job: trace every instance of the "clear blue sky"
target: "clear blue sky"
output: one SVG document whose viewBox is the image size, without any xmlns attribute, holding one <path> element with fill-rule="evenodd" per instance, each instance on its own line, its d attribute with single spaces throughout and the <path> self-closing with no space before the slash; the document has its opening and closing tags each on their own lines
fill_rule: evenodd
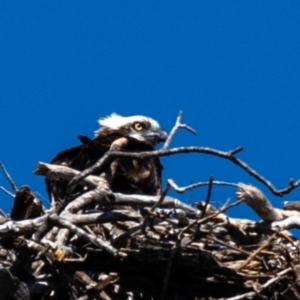
<svg viewBox="0 0 300 300">
<path fill-rule="evenodd" d="M 279 188 L 285 187 L 289 178 L 300 179 L 299 143 L 300 80 L 300 1 L 122 1 L 53 1 L 0 1 L 0 113 L 1 122 L 0 139 L 0 157 L 18 186 L 26 184 L 47 198 L 43 178 L 32 174 L 38 161 L 48 161 L 60 150 L 77 144 L 77 134 L 93 137 L 93 131 L 97 129 L 96 119 L 114 112 L 124 115 L 142 114 L 156 118 L 166 130 L 170 130 L 180 109 L 184 111 L 184 121 L 197 130 L 197 137 L 185 132 L 178 133 L 173 142 L 173 146 L 195 145 L 212 147 L 222 150 L 229 150 L 242 145 L 244 150 L 239 156 Z M 262 186 L 230 162 L 202 154 L 192 154 L 164 158 L 164 184 L 167 178 L 173 178 L 180 186 L 207 179 L 213 174 L 217 180 L 250 183 Z M 234 188 L 215 187 L 211 200 L 223 203 L 229 197 L 234 200 Z M 202 200 L 207 192 L 205 187 L 177 197 L 187 202 Z M 274 197 L 264 188 L 274 205 L 280 206 L 283 199 L 297 199 L 300 194 L 300 188 L 284 198 Z M 234 216 L 254 218 L 254 214 L 243 204 L 234 212 Z M 0 206 L 9 212 L 12 200 L 1 191 L 0 196 Z M 0 185 L 9 187 L 4 178 L 0 173 Z"/>
</svg>

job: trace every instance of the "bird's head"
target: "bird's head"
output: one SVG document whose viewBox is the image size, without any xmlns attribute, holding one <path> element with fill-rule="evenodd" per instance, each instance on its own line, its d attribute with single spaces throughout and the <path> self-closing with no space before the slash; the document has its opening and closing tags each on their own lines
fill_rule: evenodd
<svg viewBox="0 0 300 300">
<path fill-rule="evenodd" d="M 99 119 L 100 129 L 95 132 L 96 137 L 101 135 L 108 134 L 115 134 L 126 137 L 134 139 L 142 143 L 145 143 L 154 147 L 158 143 L 167 140 L 167 133 L 161 129 L 158 122 L 148 117 L 138 115 L 134 116 L 124 117 L 114 113 L 109 116 Z"/>
</svg>

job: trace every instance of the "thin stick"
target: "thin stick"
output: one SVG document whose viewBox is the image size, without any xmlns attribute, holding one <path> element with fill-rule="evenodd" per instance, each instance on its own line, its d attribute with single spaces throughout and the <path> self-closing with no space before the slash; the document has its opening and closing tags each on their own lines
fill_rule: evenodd
<svg viewBox="0 0 300 300">
<path fill-rule="evenodd" d="M 168 262 L 164 278 L 162 292 L 160 298 L 160 300 L 164 300 L 166 296 L 167 289 L 169 281 L 171 270 L 172 265 L 176 254 L 180 244 L 180 239 L 177 239 L 177 240 L 174 246 L 172 247 L 170 257 L 168 261 Z"/>
<path fill-rule="evenodd" d="M 11 187 L 14 192 L 17 192 L 18 189 L 16 185 L 12 179 L 10 175 L 6 169 L 4 165 L 0 159 L 0 166 L 3 172 Z"/>
<path fill-rule="evenodd" d="M 212 190 L 212 186 L 214 179 L 214 177 L 212 176 L 210 176 L 209 181 L 209 183 L 206 197 L 204 206 L 201 213 L 200 219 L 201 219 L 205 216 L 206 210 L 210 200 Z M 194 241 L 197 238 L 200 230 L 200 225 L 201 224 L 197 223 L 197 226 L 194 234 L 193 237 Z"/>
<path fill-rule="evenodd" d="M 215 217 L 224 212 L 230 208 L 231 208 L 238 205 L 243 201 L 241 200 L 238 201 L 227 206 L 223 206 L 220 210 L 215 213 L 204 218 L 199 220 L 196 220 L 191 223 L 187 226 L 182 229 L 179 235 L 179 238 L 181 238 L 184 233 L 191 228 L 197 224 L 199 224 L 199 225 L 204 223 L 211 219 L 215 218 Z"/>
<path fill-rule="evenodd" d="M 277 232 L 274 233 L 274 234 L 270 236 L 267 240 L 263 242 L 261 246 L 254 251 L 244 262 L 242 265 L 237 268 L 237 271 L 239 271 L 245 267 L 249 262 L 265 248 L 269 246 L 272 241 L 277 237 Z"/>
<path fill-rule="evenodd" d="M 166 187 L 162 193 L 158 201 L 150 208 L 150 212 L 154 212 L 157 207 L 162 204 L 162 203 L 168 192 L 171 187 L 171 186 L 168 182 Z M 145 234 L 146 225 L 149 219 L 150 214 L 148 213 L 145 217 L 145 218 L 142 224 L 142 232 Z"/>
<path fill-rule="evenodd" d="M 210 236 L 206 236 L 207 239 L 224 246 L 228 248 L 236 251 L 249 256 L 253 253 L 244 250 L 240 248 L 229 244 L 216 238 Z M 260 257 L 257 258 L 261 259 Z"/>
<path fill-rule="evenodd" d="M 152 206 L 150 210 L 153 212 L 154 212 L 157 207 L 161 205 L 168 192 L 171 187 L 169 183 L 170 182 L 168 182 L 166 187 L 160 197 L 158 201 Z"/>
<path fill-rule="evenodd" d="M 8 216 L 0 207 L 0 213 L 1 213 L 3 217 L 8 218 Z"/>
<path fill-rule="evenodd" d="M 52 222 L 57 225 L 61 227 L 67 228 L 68 230 L 74 234 L 76 234 L 87 241 L 99 247 L 104 250 L 113 255 L 117 255 L 124 256 L 125 254 L 121 252 L 120 252 L 112 246 L 109 242 L 105 241 L 98 237 L 96 237 L 86 233 L 85 231 L 71 223 L 65 220 L 64 220 L 57 215 L 55 214 L 54 214 L 49 217 Z"/>
<path fill-rule="evenodd" d="M 213 180 L 214 182 L 214 177 L 212 176 L 210 176 L 209 181 L 208 189 L 206 197 L 205 204 L 202 211 L 200 219 L 202 219 L 204 217 L 208 204 L 210 200 L 212 190 Z"/>
<path fill-rule="evenodd" d="M 261 292 L 265 289 L 271 285 L 275 283 L 292 270 L 290 267 L 286 269 L 280 272 L 279 272 L 277 276 L 272 278 L 266 282 L 266 283 L 261 286 L 260 291 Z M 222 300 L 236 300 L 253 299 L 256 295 L 257 297 L 257 292 L 253 291 L 255 292 L 249 292 L 242 295 L 239 295 L 234 297 L 219 299 Z"/>
<path fill-rule="evenodd" d="M 182 124 L 181 121 L 183 114 L 182 110 L 181 112 L 180 110 L 176 120 L 175 124 L 168 136 L 168 137 L 163 146 L 162 149 L 168 149 L 171 142 L 174 136 L 178 130 L 179 129 L 185 129 L 194 134 L 196 134 L 196 131 L 190 127 L 185 124 Z"/>
<path fill-rule="evenodd" d="M 183 193 L 187 191 L 187 190 L 191 190 L 198 187 L 206 186 L 210 185 L 210 183 L 211 182 L 198 182 L 184 187 L 180 187 L 171 179 L 167 180 L 169 181 L 172 188 L 178 193 Z M 239 188 L 239 184 L 227 182 L 221 181 L 213 181 L 211 184 L 216 186 L 229 186 L 237 188 Z"/>
<path fill-rule="evenodd" d="M 1 190 L 8 195 L 13 198 L 16 196 L 10 192 L 4 188 L 5 187 L 0 186 L 0 190 Z"/>
</svg>

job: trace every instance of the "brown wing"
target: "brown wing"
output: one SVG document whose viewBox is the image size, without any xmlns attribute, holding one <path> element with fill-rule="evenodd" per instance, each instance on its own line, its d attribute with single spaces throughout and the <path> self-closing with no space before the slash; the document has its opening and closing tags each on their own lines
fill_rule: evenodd
<svg viewBox="0 0 300 300">
<path fill-rule="evenodd" d="M 157 157 L 142 159 L 116 158 L 110 165 L 110 187 L 113 192 L 118 192 L 128 194 L 161 195 L 161 175 L 163 167 Z M 86 137 L 79 137 L 82 143 L 81 145 L 64 150 L 56 155 L 50 163 L 64 165 L 77 170 L 81 171 L 91 166 L 103 156 L 108 150 L 114 138 L 110 136 L 97 138 L 92 140 Z M 62 200 L 65 196 L 68 184 L 67 180 L 51 178 L 49 176 L 46 180 L 47 189 L 50 199 L 57 201 Z M 134 152 L 149 151 L 154 149 L 136 141 L 130 141 L 122 151 Z M 78 186 L 76 192 L 82 192 L 83 188 Z"/>
<path fill-rule="evenodd" d="M 95 141 L 83 136 L 77 137 L 81 140 L 82 144 L 75 147 L 69 148 L 60 152 L 52 159 L 50 163 L 53 164 L 64 165 L 71 168 L 81 171 L 93 165 L 97 160 L 101 158 L 108 149 L 102 147 L 97 143 Z M 68 180 L 46 177 L 46 184 L 47 190 L 50 200 L 61 201 L 65 196 L 68 184 Z M 83 189 L 78 187 L 76 193 Z"/>
</svg>

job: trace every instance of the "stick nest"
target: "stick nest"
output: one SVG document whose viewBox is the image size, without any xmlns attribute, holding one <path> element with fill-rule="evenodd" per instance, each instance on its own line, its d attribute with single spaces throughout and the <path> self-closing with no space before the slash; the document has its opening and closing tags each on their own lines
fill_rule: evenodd
<svg viewBox="0 0 300 300">
<path fill-rule="evenodd" d="M 300 290 L 298 278 L 300 274 L 299 262 L 300 246 L 299 240 L 290 234 L 289 229 L 300 227 L 299 203 L 286 203 L 283 209 L 274 207 L 260 190 L 250 185 L 218 182 L 213 179 L 186 187 L 179 187 L 170 179 L 161 197 L 142 195 L 127 195 L 114 193 L 88 170 L 83 173 L 61 166 L 39 163 L 34 174 L 70 180 L 74 187 L 79 184 L 87 188 L 83 194 L 71 196 L 71 201 L 64 202 L 62 206 L 46 209 L 26 185 L 18 189 L 12 184 L 14 204 L 9 217 L 3 211 L 0 220 L 0 287 L 0 299 L 146 299 L 212 299 L 232 299 L 300 299 Z M 180 115 L 163 149 L 149 153 L 108 153 L 106 157 L 121 155 L 131 157 L 138 154 L 143 157 L 168 155 L 187 152 L 197 152 L 215 155 L 233 162 L 271 190 L 274 195 L 282 195 L 297 187 L 300 183 L 291 181 L 285 189 L 278 190 L 268 181 L 235 156 L 242 148 L 224 152 L 208 148 L 194 147 L 167 149 L 172 137 L 178 128 L 192 129 L 180 123 Z M 206 199 L 192 206 L 167 196 L 169 188 L 182 192 L 203 185 L 209 186 Z M 215 185 L 227 185 L 236 187 L 237 202 L 224 204 L 220 209 L 210 205 L 211 188 Z M 231 218 L 225 213 L 243 201 L 258 215 L 260 221 Z"/>
</svg>

